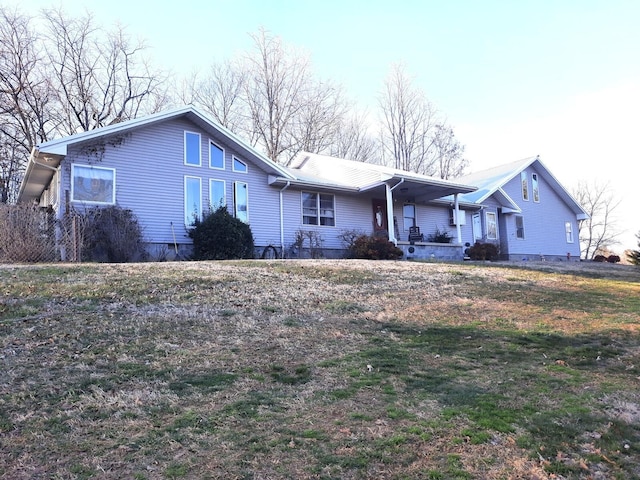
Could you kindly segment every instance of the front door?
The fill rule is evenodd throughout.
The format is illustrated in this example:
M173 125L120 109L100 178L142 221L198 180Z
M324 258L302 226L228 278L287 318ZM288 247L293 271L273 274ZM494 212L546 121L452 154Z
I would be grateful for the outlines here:
M386 201L383 199L372 199L373 215L373 229L374 235L387 235L388 233L387 226Z

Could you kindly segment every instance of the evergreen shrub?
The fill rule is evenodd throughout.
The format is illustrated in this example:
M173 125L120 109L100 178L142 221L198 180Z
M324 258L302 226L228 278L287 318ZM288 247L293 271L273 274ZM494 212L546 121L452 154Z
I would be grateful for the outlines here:
M188 234L193 240L194 260L222 260L254 258L254 240L250 226L230 214L225 206L221 206L216 210L204 215L204 219L195 221L194 227Z

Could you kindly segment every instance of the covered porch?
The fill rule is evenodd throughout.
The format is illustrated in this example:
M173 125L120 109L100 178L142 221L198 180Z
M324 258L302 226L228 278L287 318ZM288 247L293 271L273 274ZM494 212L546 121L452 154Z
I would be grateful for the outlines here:
M373 235L385 236L394 244L405 251L405 257L436 258L462 258L463 254L461 227L464 222L464 213L460 209L458 195L474 191L475 187L410 173L397 171L382 178L380 182L360 189L372 195L373 221ZM451 225L455 225L455 233L449 243L430 242L424 228L416 220L415 210L435 201L451 213ZM394 214L394 205L397 211L398 205L402 206L404 218L403 223L405 235L401 235L396 214ZM414 211L413 221L410 215L405 213L405 208L411 211L412 207ZM452 198L450 202L442 201L446 197ZM406 221L411 222L407 229Z

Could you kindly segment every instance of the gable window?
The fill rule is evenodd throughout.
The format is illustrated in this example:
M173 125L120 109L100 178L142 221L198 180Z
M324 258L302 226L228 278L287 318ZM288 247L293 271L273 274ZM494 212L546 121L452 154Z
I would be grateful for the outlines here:
M71 198L74 201L99 204L115 204L115 169L110 168L79 165L72 164L72 171Z
M210 141L209 146L209 156L210 168L217 169L224 169L224 149L223 149L214 143Z
M184 131L184 164L192 166L201 166L201 161L200 133L196 133L190 132Z
M416 220L415 222L416 217L415 204L405 204L403 207L403 220L404 230L407 231L412 227L416 225Z
M574 243L573 226L572 222L568 221L566 223L565 221L565 226L566 242L569 243Z
M523 216L519 215L517 215L516 217L515 215L516 233L516 238L519 239L523 239L525 238L524 227L524 221Z
M247 223L249 222L248 202L248 187L247 183L241 182L234 182L234 199L235 217L244 222Z
M522 198L525 202L529 200L529 198L528 177L527 172L523 171L521 174L522 194Z
M226 193L225 182L222 180L210 179L209 183L210 189L210 207L211 211L215 211L220 207L226 205Z
M539 194L538 175L536 173L532 173L532 192L533 200L534 202L538 202L540 201Z
M333 195L307 192L302 192L302 204L303 224L308 225L335 226L335 199Z
M495 212L486 212L486 227L487 239L492 240L497 240L497 218Z
M247 173L248 169L247 164L243 162L235 157L233 157L233 170L234 172Z
M201 178L197 177L185 176L184 179L185 223L186 226L190 226L194 225L195 221L201 219L202 209L202 197Z

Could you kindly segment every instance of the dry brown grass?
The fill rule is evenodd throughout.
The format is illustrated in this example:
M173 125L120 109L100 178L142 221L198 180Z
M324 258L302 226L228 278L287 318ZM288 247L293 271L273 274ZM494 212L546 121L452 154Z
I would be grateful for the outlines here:
M637 269L562 270L556 265L531 265L527 269L490 265L316 260L100 265L0 266L0 356L3 366L0 388L1 478L252 478L256 479L317 478L459 479L640 478L638 417L640 273Z

